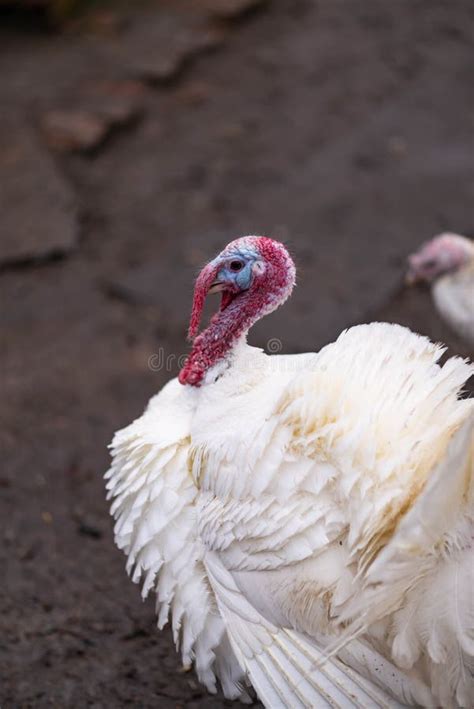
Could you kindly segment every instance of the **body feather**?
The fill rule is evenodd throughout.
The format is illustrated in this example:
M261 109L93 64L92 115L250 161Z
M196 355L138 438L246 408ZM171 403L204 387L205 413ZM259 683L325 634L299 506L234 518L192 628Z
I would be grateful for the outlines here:
M175 640L180 643L185 665L194 660L200 678L213 691L217 675L228 697L247 696L243 684L247 676L266 706L393 706L405 704L468 706L473 649L473 610L469 604L470 558L473 525L472 402L457 397L472 368L458 358L437 365L443 349L401 327L378 323L350 329L318 354L294 357L269 357L242 342L234 351L232 366L199 390L170 383L152 402L142 418L117 435L113 443L114 462L108 474L117 545L128 555L128 567L135 580L144 579L143 594L155 590L161 626L171 610Z

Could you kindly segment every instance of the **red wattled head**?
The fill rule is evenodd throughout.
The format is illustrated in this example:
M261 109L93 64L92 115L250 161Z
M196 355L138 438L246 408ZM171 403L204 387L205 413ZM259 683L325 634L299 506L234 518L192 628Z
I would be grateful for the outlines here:
M193 340L197 335L207 294L208 294L214 281L216 280L217 273L219 269L218 265L211 262L204 267L200 273L196 281L194 291L193 303L188 333L188 339Z
M220 311L224 310L242 294L259 294L263 305L264 299L268 307L271 303L276 307L291 293L295 280L295 269L294 264L286 249L282 244L267 237L249 236L234 240L214 259L203 268L196 281L194 292L193 304L188 333L188 337L191 341L197 336L207 293L222 292ZM267 307L263 314L270 311Z
M178 377L181 383L199 386L207 370L229 353L238 339L260 318L274 310L288 298L295 284L295 266L287 250L282 244L267 237L247 236L233 241L212 261L203 268L196 281L188 337L195 342L189 358ZM209 326L198 336L198 330L207 293L222 292L220 310L212 318Z

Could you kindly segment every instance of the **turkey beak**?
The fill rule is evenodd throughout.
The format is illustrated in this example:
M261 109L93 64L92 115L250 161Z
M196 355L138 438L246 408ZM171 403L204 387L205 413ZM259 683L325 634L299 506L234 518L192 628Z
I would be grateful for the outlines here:
M214 280L211 284L208 291L209 294L217 293L222 291L226 288L226 284L223 282L218 280Z

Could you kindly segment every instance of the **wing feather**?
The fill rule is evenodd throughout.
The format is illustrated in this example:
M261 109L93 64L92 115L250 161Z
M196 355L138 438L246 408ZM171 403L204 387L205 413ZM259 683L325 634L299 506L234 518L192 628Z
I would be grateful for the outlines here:
M324 653L314 640L306 637L300 633L276 626L264 618L246 599L237 586L232 576L225 568L215 552L207 552L205 559L206 569L217 600L220 612L225 619L229 639L241 664L246 670L263 703L271 709L321 707L348 709L394 708L403 706L391 698L373 682L350 669L345 663L334 659L322 665Z
M365 573L360 591L356 597L351 597L341 612L340 621L349 623L341 642L368 631L371 625L388 616L392 616L391 651L397 664L407 669L413 668L423 655L428 664L431 683L435 694L447 705L453 696L461 707L469 706L474 695L473 671L474 665L474 568L472 552L472 541L474 530L474 414L469 416L453 437L446 453L431 474L425 489L401 521L393 537Z
M113 459L107 478L108 498L112 500L111 511L116 520L114 530L116 544L127 556L127 570L134 582L143 581L142 594L144 599L152 590L156 592L156 608L159 629L167 624L171 610L173 635L176 646L181 649L183 664L187 667L194 661L199 678L211 692L215 692L217 674L228 697L249 700L242 682L244 675L226 639L224 622L218 613L203 563L203 547L198 537L195 507L198 491L188 470L188 459L193 402L186 389L172 381L150 403L144 415L116 435L111 446Z

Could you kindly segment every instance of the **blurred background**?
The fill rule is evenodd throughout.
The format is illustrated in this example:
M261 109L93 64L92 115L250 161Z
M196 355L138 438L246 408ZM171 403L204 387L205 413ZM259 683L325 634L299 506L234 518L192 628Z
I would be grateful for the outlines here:
M102 476L108 465L107 445L114 431L140 414L149 397L177 372L177 358L187 351L185 336L195 273L232 238L248 233L271 235L288 243L298 265L298 287L287 305L254 328L249 341L263 347L276 338L287 353L319 349L348 325L376 319L402 323L449 345L451 353L471 354L435 313L428 290L404 288L405 258L425 240L445 229L473 235L472 64L473 6L469 0L177 0L164 1L0 0L0 157L1 447L0 498L2 581L0 589L0 700L2 707L223 707L232 703L208 696L191 674L180 671L169 633L156 633L153 602L141 603L138 589L126 578L123 557L114 547Z

